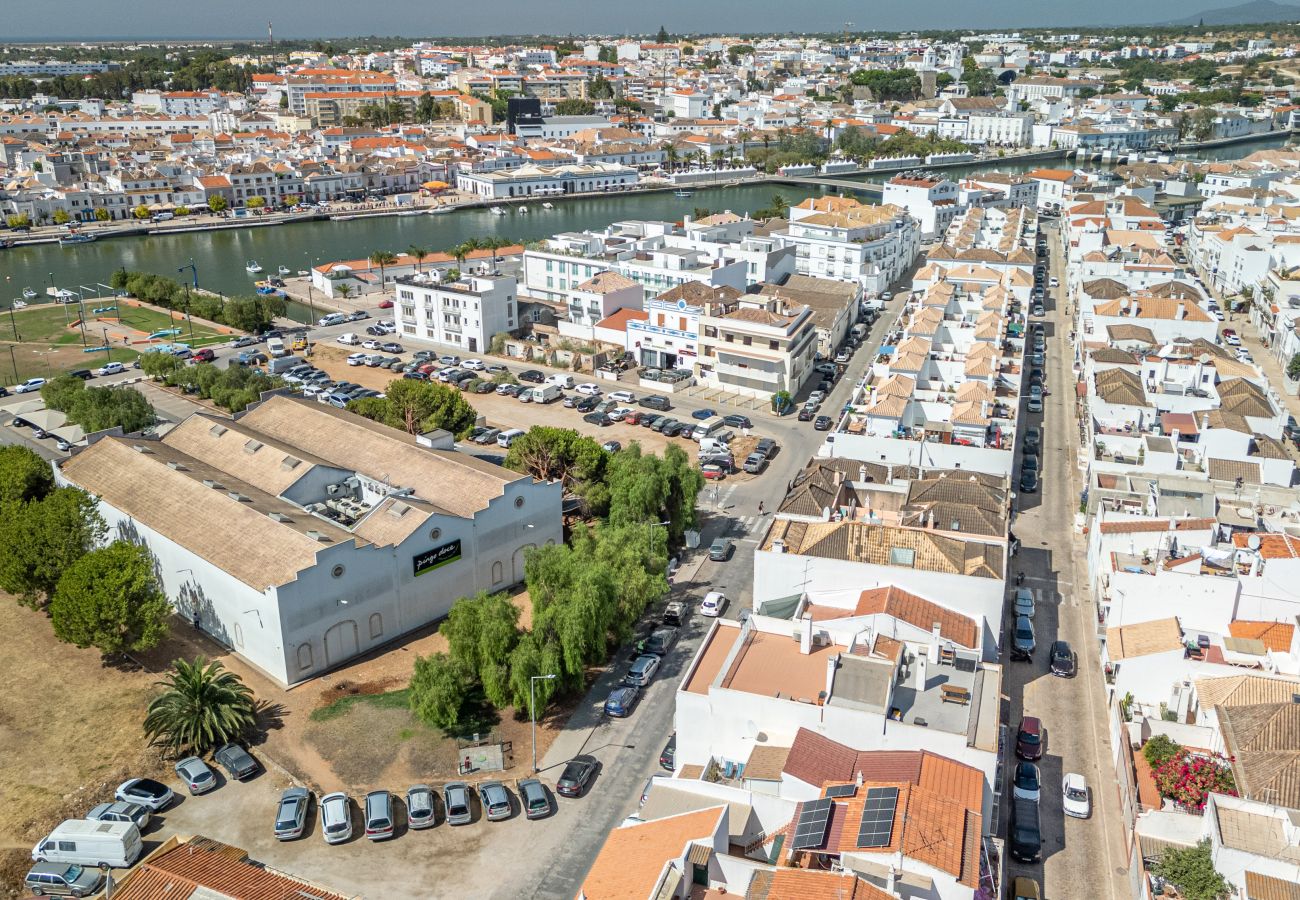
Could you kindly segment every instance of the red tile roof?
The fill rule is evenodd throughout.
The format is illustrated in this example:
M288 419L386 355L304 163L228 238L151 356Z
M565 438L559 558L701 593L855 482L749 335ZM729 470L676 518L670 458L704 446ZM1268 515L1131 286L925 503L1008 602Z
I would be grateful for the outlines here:
M1229 632L1231 636L1244 639L1256 639L1262 641L1268 650L1285 653L1290 651L1295 625L1291 623L1245 620L1237 620L1229 623Z
M245 851L203 837L196 837L170 848L166 844L127 875L113 893L115 900L171 900L191 896L201 888L240 900L301 900L306 896L326 900L347 900L346 896L265 868L249 859Z

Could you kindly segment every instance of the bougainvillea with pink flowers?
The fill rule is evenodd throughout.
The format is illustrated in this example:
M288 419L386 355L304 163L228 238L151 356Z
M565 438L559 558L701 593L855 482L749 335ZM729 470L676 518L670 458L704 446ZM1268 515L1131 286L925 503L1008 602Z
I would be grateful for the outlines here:
M1162 796L1190 810L1203 811L1208 793L1212 792L1236 796L1237 792L1231 770L1227 760L1217 755L1193 753L1185 748L1181 748L1152 772L1156 788Z

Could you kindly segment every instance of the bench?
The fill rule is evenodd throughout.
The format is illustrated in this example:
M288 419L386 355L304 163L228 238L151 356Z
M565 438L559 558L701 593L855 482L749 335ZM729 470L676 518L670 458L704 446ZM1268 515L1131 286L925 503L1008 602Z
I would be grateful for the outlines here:
M953 685L945 684L941 686L941 697L943 702L952 702L964 705L969 703L971 695L967 688Z

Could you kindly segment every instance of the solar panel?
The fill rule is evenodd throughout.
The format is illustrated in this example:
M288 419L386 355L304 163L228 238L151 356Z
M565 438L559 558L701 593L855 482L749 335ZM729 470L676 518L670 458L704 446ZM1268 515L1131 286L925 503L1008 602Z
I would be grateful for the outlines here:
M797 823L794 837L791 843L791 849L796 850L819 847L824 841L828 825L832 804L831 799L820 799L804 805Z
M864 803L863 814L857 842L858 848L875 848L888 847L891 843L893 822L898 799L898 788L869 788Z
M826 789L826 798L838 798L851 797L855 796L857 788L855 784L847 784L843 785L837 785Z

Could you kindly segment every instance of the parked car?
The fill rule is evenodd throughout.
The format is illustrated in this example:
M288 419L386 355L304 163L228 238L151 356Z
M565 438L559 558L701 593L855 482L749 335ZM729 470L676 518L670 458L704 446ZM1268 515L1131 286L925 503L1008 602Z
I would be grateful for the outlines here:
M1063 809L1066 816L1085 819L1090 817L1090 800L1089 791L1084 776L1076 773L1069 773L1064 776L1062 785L1063 801Z
M709 617L719 617L726 606L728 602L726 597L720 592L716 591L712 591L707 593L700 603L700 614Z
M203 348L193 353L192 359L197 362L211 362L215 360L216 356L215 352L210 348Z
M1031 799L1035 801L1039 801L1041 790L1041 774L1037 765L1027 761L1020 761L1015 765L1013 780L1013 797Z
M757 451L748 455L743 464L743 469L746 473L753 474L759 474L767 464L767 457Z
M797 420L801 422L810 421L815 418L816 407L805 405L801 407L797 415Z
M1031 315L1035 317L1041 317L1045 315L1045 310L1042 304L1035 303L1031 310Z
M1012 660L1031 661L1035 646L1035 633L1032 620L1024 616L1017 616L1013 627L1010 653Z
M576 398L573 404L573 408L579 412L586 413L595 409L599 402L597 398L589 396ZM566 406L568 402L568 398L566 398Z
M624 679L626 684L638 687L645 687L652 681L661 664L661 658L651 654L643 654L634 660L628 674Z
M97 375L102 376L125 373L126 367L120 362L109 362L95 371Z
M303 835L312 795L306 787L295 786L287 789L283 792L279 801L275 818L274 833L278 841L295 840Z
M1029 412L1036 412L1041 413L1043 410L1043 390L1041 386L1037 385L1030 385L1027 403L1027 408Z
M725 426L731 428L738 428L745 429L752 428L752 422L748 417L736 414L724 416L723 421Z
M675 758L676 736L674 731L663 749L659 758L659 763L662 768L669 771L673 771L675 767Z
M723 480L726 476L726 471L720 466L716 464L708 463L701 466L701 474L704 479L710 481L718 481Z
M436 824L436 814L433 790L428 785L418 784L408 789L406 796L407 819L409 827L414 830L428 829Z
M730 540L725 538L715 538L710 547L709 554L710 560L717 561L725 561L731 556L734 546Z
M598 396L602 393L602 389L597 384L591 383L583 383L577 385L575 389L576 393L586 396Z
M367 794L364 801L365 835L368 839L373 841L391 838L394 834L394 819L392 798L390 792L386 790L376 790Z
M350 803L347 793L335 792L322 797L320 801L320 819L322 836L327 843L336 844L348 841L352 836L352 827Z
M702 409L691 412L692 419L699 421L703 421L713 417L717 414L713 409Z
M573 798L581 797L588 787L599 769L599 762L593 757L589 755L581 755L569 760L556 784L556 792L563 796Z
M1234 329L1230 329L1224 328L1222 334L1224 343L1230 346L1241 346L1241 341Z
M67 896L77 898L88 897L98 893L106 878L106 874L95 867L63 862L41 862L34 865L27 873L24 879L24 886L37 896Z
M110 803L101 803L95 806L84 817L89 820L112 822L121 822L133 824L142 832L152 819L152 812L147 808L137 803L121 801L117 801Z
M1036 493L1038 489L1038 476L1035 470L1022 470L1019 482L1020 491L1024 493Z
M675 644L679 635L677 628L662 627L654 630L646 639L639 651L647 653L665 657Z
M1013 604L1013 611L1016 616L1025 616L1032 620L1035 616L1035 601L1034 596L1031 590L1026 588L1016 588Z
M16 387L14 392L17 394L39 391L43 387L46 382L46 378L31 378L20 384Z
M616 402L625 404L635 402L636 398L633 392L625 390L620 390L609 393L608 398Z
M444 805L446 812L448 825L463 825L472 823L472 813L471 796L469 786L464 782L453 782L445 784L443 791Z
M1026 428L1023 434L1022 453L1029 454L1037 454L1040 452L1041 440L1041 432L1037 427L1031 426Z
M238 744L228 743L214 752L213 759L226 770L230 776L239 780L244 780L256 774L259 770L258 764L244 748Z
M138 804L153 812L158 812L170 805L174 798L172 790L160 782L146 778L135 778L122 783L116 790L114 795L117 800Z
M625 685L614 688L609 694L604 704L604 711L607 716L622 718L629 716L633 710L639 698L640 689L632 685Z
M1063 640L1058 640L1051 644L1049 652L1049 660L1050 670L1053 675L1060 677L1073 677L1077 669L1077 661L1069 643Z
M192 796L196 796L207 792L215 788L218 783L214 772L203 760L196 756L189 756L178 761L174 766L174 770L184 783Z
M665 625L675 626L679 627L684 624L688 613L687 604L681 600L670 600L666 605L662 620Z
M760 454L769 460L775 456L778 448L777 442L771 438L761 438L756 446L754 452Z
M486 370L486 364L482 359L473 358L463 361L462 366L468 370L481 372ZM402 352L400 349L389 352Z
M480 784L479 789L479 797L485 818L489 821L502 821L510 818L512 810L510 796L504 785L499 781L490 781Z
M518 379L523 382L540 384L546 379L542 372L535 370L524 370L518 374Z
M817 417L814 421L814 429L818 431L828 431L832 425L832 420L827 416L822 415Z
M1011 857L1022 862L1035 862L1041 854L1041 835L1039 817L1039 804L1033 800L1013 798L1011 821L1008 837L1008 847Z
M527 819L536 819L543 818L550 814L552 808L550 799L542 782L534 778L519 781L517 788L519 792L521 805Z
M1029 761L1039 760L1042 756L1042 722L1037 717L1025 716L1022 720L1017 734L1015 751L1018 758Z

